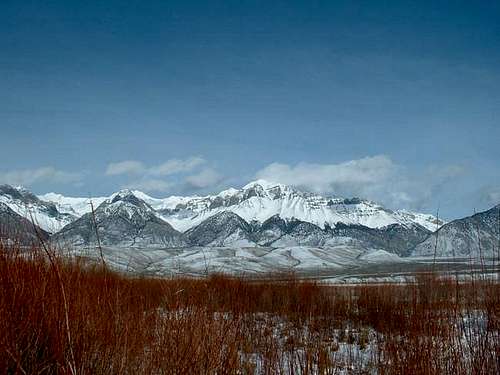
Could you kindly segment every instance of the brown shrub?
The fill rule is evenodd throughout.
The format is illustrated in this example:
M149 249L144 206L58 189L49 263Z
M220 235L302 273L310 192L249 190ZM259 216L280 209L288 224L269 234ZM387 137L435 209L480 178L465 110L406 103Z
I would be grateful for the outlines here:
M441 279L434 276L422 277L416 283L348 286L331 286L290 278L285 281L265 281L214 275L202 279L184 278L161 279L126 276L81 259L54 256L51 263L40 249L0 244L0 374L47 374L228 373L337 373L342 369L357 373L409 374L468 373L498 373L500 288L498 284L481 280L473 284Z

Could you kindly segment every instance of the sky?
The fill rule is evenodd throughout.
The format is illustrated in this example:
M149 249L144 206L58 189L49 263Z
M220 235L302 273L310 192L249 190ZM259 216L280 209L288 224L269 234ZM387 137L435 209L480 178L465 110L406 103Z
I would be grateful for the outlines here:
M232 186L237 188L257 178L290 184L322 194L361 197L374 200L392 209L404 208L441 215L449 220L500 204L500 3L496 1L141 1L2 0L0 10L0 183L23 185L40 194L53 191L73 196L105 195L122 188L137 188L159 198L173 194L208 194Z

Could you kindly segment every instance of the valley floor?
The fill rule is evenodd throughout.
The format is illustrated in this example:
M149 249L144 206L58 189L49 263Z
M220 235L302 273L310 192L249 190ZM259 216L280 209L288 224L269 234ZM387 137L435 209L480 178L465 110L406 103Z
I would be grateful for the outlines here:
M493 258L486 258L482 260L465 258L401 257L381 250L364 252L358 248L346 246L326 247L302 247L266 248L202 247L165 249L109 247L102 248L106 262L116 270L140 275L157 276L204 276L215 273L227 274L250 278L263 278L282 279L293 275L302 279L317 280L333 283L386 282L402 282L414 280L416 275L431 273L456 277L463 279L468 278L471 273L491 278L497 278L500 272L500 262ZM93 259L99 258L99 250L95 248L89 249L75 249L70 253Z

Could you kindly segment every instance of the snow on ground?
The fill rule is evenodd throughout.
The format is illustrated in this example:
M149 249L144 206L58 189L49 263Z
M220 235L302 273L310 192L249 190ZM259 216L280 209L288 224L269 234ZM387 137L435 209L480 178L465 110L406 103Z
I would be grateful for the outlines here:
M380 263L385 262L401 262L405 260L403 259L396 254L390 253L384 250L378 250L364 254L359 258L368 262Z
M103 249L107 262L115 268L139 273L160 275L183 274L202 274L217 272L242 275L251 275L288 272L313 273L341 270L374 263L378 259L385 263L387 257L374 257L367 261L363 259L364 251L350 245L339 245L330 247L315 247L299 246L283 248L243 247L206 247L159 249L106 247ZM98 254L97 249L75 249L74 252L82 255L97 258Z
M181 275L204 276L213 273L222 273L252 277L294 274L301 277L319 280L326 283L345 284L401 282L414 281L417 274L434 271L445 277L458 277L460 281L468 279L472 270L475 278L499 279L499 265L487 264L483 268L477 264L473 266L459 259L454 264L451 260L441 262L437 261L435 265L427 258L414 259L410 258L403 258L378 250L364 251L350 245L339 245L330 247L315 247L299 246L284 248L246 247L206 247L157 249L134 247L125 248L115 247L104 247L103 251L107 264L116 270L151 276L168 276ZM96 248L80 249L72 250L73 254L95 259L99 262L99 254Z

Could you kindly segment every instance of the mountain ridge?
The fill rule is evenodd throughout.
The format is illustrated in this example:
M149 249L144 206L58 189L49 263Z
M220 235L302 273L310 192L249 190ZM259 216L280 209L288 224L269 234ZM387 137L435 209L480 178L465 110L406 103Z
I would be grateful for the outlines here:
M18 243L25 245L30 245L37 244L48 239L49 238L49 234L35 224L17 213L4 203L0 202L0 241L4 241Z
M248 222L257 221L262 223L276 214L285 219L296 219L314 224L322 228L335 226L339 222L347 224L359 224L373 228L379 228L394 224L406 224L417 223L433 231L445 222L437 219L433 215L412 212L404 210L392 211L374 202L365 199L353 198L327 197L297 189L290 186L261 180L257 180L247 184L240 189L229 188L216 194L203 196L171 196L164 198L154 198L140 191L130 190L135 194L153 207L160 217L181 232L185 232L209 217L223 211L232 211ZM82 214L90 211L89 199L65 197L54 193L39 195L40 199L49 201L57 206L61 212ZM99 204L118 193L114 193L109 198L101 197L92 198L94 203Z
M433 233L424 241L416 245L411 251L412 256L425 256L454 257L474 256L475 257L500 257L500 204L489 209L460 219L454 220L440 227L437 231Z
M101 243L106 246L153 248L199 247L247 247L282 248L302 246L331 247L347 246L369 252L381 250L401 256L429 256L437 234L443 256L464 255L474 245L475 227L485 232L486 244L492 244L496 234L493 229L493 218L460 226L460 220L471 220L466 218L443 224L432 216L404 211L391 211L370 201L356 198L322 197L314 193L304 192L286 185L255 181L239 189L227 189L217 194L203 197L168 197L163 199L153 198L142 192L125 189L114 193L108 197L93 198L95 219ZM19 210L24 205L29 213L48 215L42 222L47 223L63 219L70 222L51 235L51 241L68 243L75 246L91 246L97 243L96 230L88 198L73 198L51 193L38 197L24 189L2 185L0 189L0 203L11 210L9 203ZM182 233L171 223L175 220L189 222L186 230ZM457 225L461 228L466 228L467 239L456 230L449 230ZM461 244L461 249L450 253L449 244ZM433 224L440 228L437 233L431 230ZM461 235L465 240L456 242ZM318 218L329 219L321 222Z
M33 219L37 225L45 231L51 233L57 232L78 217L67 212L62 212L58 210L57 205L52 202L42 200L38 197L22 186L14 187L5 184L0 186L0 202L6 205L19 215L29 220Z
M100 241L103 245L124 246L143 246L166 247L183 246L184 244L181 238L181 234L156 215L153 209L145 202L129 191L121 191L100 204L93 213L88 213L66 226L52 237L53 242L63 242L78 246L86 246L97 243L96 225Z

